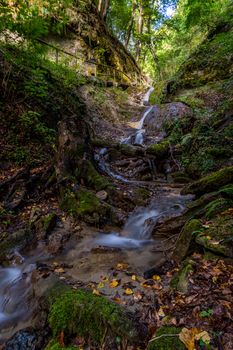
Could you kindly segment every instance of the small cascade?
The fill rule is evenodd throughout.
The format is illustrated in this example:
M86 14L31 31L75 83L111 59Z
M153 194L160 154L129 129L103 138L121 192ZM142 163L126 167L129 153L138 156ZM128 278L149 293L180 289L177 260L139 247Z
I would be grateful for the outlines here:
M149 103L149 99L151 94L154 90L153 86L152 88L151 86L144 96L143 101L143 105L148 105Z
M171 196L167 195L159 199L159 202L155 200L148 207L144 208L139 208L134 211L127 220L121 233L117 233L113 232L108 234L99 234L94 241L95 244L103 246L116 248L127 249L137 249L142 247L152 242L151 235L156 223L160 218L168 216L174 216L180 215L185 208L185 202L190 198L178 195L176 196Z

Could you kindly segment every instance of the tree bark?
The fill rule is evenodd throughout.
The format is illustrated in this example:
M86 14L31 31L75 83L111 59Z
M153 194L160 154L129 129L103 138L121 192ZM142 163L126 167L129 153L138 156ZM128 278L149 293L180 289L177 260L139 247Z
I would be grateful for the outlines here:
M136 1L134 0L133 0L132 9L132 14L130 22L128 28L125 44L126 49L128 49L129 42L131 37L134 23L135 12L137 7Z

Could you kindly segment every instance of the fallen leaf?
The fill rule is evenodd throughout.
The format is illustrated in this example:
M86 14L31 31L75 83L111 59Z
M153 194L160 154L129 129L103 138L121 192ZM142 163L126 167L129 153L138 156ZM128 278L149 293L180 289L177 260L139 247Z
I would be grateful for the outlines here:
M128 295L132 295L133 294L133 290L131 288L127 288L124 290L124 294Z
M104 282L100 282L97 286L98 289L104 288L105 285Z
M195 338L197 334L201 333L202 332L198 329L196 328L186 329L188 328L183 328L180 333L179 336L179 338L184 344L187 348L189 350L195 350Z
M119 285L120 281L116 279L114 279L109 283L109 287L111 288L115 288Z
M200 333L195 336L195 340L202 340L205 344L209 344L211 339L208 333L209 332L204 331Z
M92 293L95 295L99 296L100 295L102 294L96 289L93 289Z
M158 316L161 317L165 317L165 314L162 307L160 307L160 309L158 311Z
M135 301L139 301L142 300L143 296L139 291L137 291L135 292L133 297Z
M137 276L135 275L133 275L131 276L132 280L136 281L137 280Z
M128 268L129 265L126 263L118 263L116 267L116 269L120 270L124 270Z
M54 272L59 273L63 273L66 271L62 268L56 268L54 271Z
M152 279L156 281L160 281L161 279L162 278L158 275L153 275Z

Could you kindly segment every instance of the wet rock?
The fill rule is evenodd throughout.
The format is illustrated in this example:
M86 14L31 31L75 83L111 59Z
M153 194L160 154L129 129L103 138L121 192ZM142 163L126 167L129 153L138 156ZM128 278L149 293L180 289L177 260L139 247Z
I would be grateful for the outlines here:
M122 250L119 248L114 248L102 246L97 246L99 247L94 247L91 251L92 253L99 254L109 253L110 251L110 253L115 252L119 252Z
M162 127L165 122L167 122L193 115L193 113L192 109L185 104L181 102L173 102L171 103L163 104L162 107L156 106L154 106L152 110L147 116L144 122L144 126L149 133L151 133L154 131L161 131Z
M100 191L96 193L97 198L101 200L106 200L108 196L108 193L105 191Z
M0 233L0 261L4 259L5 259L6 255L13 251L16 248L21 249L25 247L31 239L31 232L25 229L21 229L17 231L12 233L10 233L4 232Z
M40 350L43 348L44 344L44 339L42 335L38 335L35 330L34 330L30 328L28 329L22 330L18 332L9 340L6 342L4 350Z

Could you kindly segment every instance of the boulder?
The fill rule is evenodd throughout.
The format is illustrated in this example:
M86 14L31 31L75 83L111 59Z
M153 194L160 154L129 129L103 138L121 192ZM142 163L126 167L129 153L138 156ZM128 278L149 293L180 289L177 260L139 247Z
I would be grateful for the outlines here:
M233 182L233 166L229 166L222 169L218 171L212 173L194 182L183 189L182 194L193 194L199 196L203 195L203 194L218 190L220 188L224 186Z

